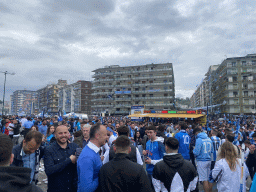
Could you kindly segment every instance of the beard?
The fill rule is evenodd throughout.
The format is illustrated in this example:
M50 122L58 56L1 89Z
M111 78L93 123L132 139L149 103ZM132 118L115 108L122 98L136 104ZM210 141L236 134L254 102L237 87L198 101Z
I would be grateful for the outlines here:
M56 139L58 143L63 144L67 143L68 138L66 137L60 137L62 138L58 138Z

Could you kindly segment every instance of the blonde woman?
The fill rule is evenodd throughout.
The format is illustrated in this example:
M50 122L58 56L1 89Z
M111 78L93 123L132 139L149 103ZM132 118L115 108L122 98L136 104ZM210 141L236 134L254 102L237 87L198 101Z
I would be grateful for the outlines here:
M217 183L217 187L218 191L225 192L239 192L240 187L241 167L241 159L237 159L237 153L234 147L231 142L227 141L226 140L221 147L220 152L220 160L216 162L214 169L212 171L212 176L214 180L218 180ZM243 183L243 192L246 192L246 179L249 175L248 169L244 162Z

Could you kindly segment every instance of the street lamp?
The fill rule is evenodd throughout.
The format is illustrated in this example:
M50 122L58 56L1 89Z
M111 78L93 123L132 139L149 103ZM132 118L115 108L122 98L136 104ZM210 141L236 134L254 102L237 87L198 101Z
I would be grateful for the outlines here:
M7 73L8 74L13 75L15 75L15 73L10 73L6 71L5 72L1 71L0 72L0 73L4 73L5 76L4 85L3 100L3 104L2 111L2 117L3 115L4 110L4 106L5 92L6 78Z

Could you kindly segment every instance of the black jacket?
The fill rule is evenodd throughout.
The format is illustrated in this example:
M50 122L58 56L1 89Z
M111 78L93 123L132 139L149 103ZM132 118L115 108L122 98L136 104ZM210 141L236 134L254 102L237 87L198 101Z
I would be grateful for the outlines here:
M81 148L83 148L83 143L84 137L82 136L84 135L80 136L75 139L74 139L73 143L75 143Z
M256 152L255 150L254 154L249 153L248 158L247 156L246 164L248 167L249 168L254 168L253 175L255 174L256 170Z
M9 127L13 129L13 135L18 135L20 132L20 124L16 123L16 125L15 123L13 127L11 126Z
M77 148L78 148L77 144L73 143L68 143L67 147L65 149L59 146L60 145L56 142L55 142L45 148L44 159L45 172L48 178L48 192L70 192L77 191L77 169L76 164L72 163L70 158L68 158L72 155L75 155L76 149Z
M131 146L131 151L128 155L129 159L134 162L137 163L137 159L136 148L134 145L134 142L131 142L130 148ZM113 144L110 148L109 153L109 161L111 161L115 156L116 155L113 148Z
M30 178L31 170L30 168L12 167L0 167L0 191L3 192L43 192L41 189L33 184L30 183Z
M163 161L158 162L154 167L153 174L153 178L160 181L164 183L165 188L169 191L170 191L171 185L174 184L173 188L176 188L175 183L173 183L172 182L175 176L175 182L179 185L178 181L177 183L177 177L183 184L184 190L185 191L187 191L188 187L195 178L196 184L197 180L197 172L195 168L192 163L184 159L181 154L176 154L174 155L166 155L163 157Z
M153 189L152 189L145 171L142 166L129 160L128 156L129 155L121 153L117 153L119 154L116 154L115 158L102 166L100 170L99 177L99 191L106 192L153 192Z

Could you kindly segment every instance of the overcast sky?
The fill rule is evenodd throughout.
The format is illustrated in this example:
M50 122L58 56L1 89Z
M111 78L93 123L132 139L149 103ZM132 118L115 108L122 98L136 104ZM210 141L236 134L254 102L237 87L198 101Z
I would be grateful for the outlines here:
M50 83L57 83L57 79L66 79L69 84L81 80L92 80L93 70L109 65L127 66L154 63L164 63L169 62L173 63L175 80L176 97L190 97L203 78L210 65L220 64L227 57L244 56L255 52L256 30L256 5L255 1L237 0L214 1L204 0L103 0L0 0L0 71L15 72L15 76L7 75L6 92L8 101L12 91L25 89L30 90L36 90ZM0 74L0 101L2 99L4 76Z

